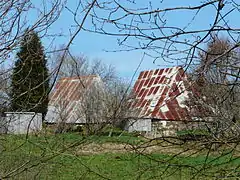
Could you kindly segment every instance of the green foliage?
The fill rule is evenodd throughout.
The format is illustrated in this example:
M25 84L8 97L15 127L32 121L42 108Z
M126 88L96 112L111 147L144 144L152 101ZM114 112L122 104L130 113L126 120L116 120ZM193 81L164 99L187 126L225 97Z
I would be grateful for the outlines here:
M48 101L49 82L48 77L47 61L44 52L40 39L37 33L32 31L26 31L22 40L21 41L21 46L19 51L17 54L17 60L13 69L11 88L11 111L29 111L38 113L42 113L44 115L47 113Z
M124 134L130 134L127 132L122 130L122 129L114 127L115 126L106 126L102 131L100 135L105 136L120 136Z
M209 135L208 131L201 129L195 129L191 130L187 130L177 131L177 135L184 135L188 134L197 135Z

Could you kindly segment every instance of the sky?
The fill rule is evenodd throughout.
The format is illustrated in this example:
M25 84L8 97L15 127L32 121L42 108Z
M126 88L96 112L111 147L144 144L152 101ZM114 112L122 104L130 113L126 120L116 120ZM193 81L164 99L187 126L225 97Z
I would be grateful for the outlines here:
M71 46L71 50L75 55L82 54L86 56L91 60L96 59L101 59L105 64L109 64L113 65L116 69L117 73L120 77L130 79L133 75L138 66L142 59L144 57L140 67L137 74L141 71L145 70L162 68L166 67L170 67L178 65L176 62L170 63L164 61L160 59L154 64L152 59L143 54L148 51L142 50L126 52L106 52L111 51L122 49L118 44L116 37L107 36L98 34L81 31L77 36L73 42ZM182 27L186 26L190 22L192 22L190 26L188 26L189 29L194 30L204 28L209 28L214 18L215 13L213 5L212 6L200 12L194 21L191 21L194 14L193 12L189 12L179 11L176 13L172 13L166 14L169 26L177 26ZM69 28L74 29L72 26L74 23L72 15L69 11L65 8L63 12L56 23L51 27L50 32L57 32L67 34L69 34ZM152 1L152 7L166 8L180 6L190 6L199 5L200 0L183 0L179 1L173 0L166 0L159 4L159 1ZM56 47L67 43L70 37L60 37L55 40L54 44ZM67 7L70 9L75 9L77 0L72 0L68 2ZM237 24L237 16L230 16L229 20L232 25ZM91 19L88 17L85 26L91 25ZM48 38L43 40L45 46L48 46L49 42ZM139 1L141 5L148 5L143 2L149 2L147 1ZM31 16L32 20L34 20L34 16ZM79 16L80 20L83 16ZM115 30L110 28L113 32ZM133 39L133 43L138 43L134 41Z

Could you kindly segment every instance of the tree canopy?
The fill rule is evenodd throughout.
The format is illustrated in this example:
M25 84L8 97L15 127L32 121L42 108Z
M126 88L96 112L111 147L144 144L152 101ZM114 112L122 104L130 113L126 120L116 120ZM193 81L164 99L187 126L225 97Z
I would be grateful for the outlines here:
M49 84L48 75L48 70L46 65L47 61L41 41L37 33L33 31L26 31L21 41L20 51L17 54L17 60L13 69L11 88L11 111L29 111L38 113L42 113L44 115L47 113L48 99Z

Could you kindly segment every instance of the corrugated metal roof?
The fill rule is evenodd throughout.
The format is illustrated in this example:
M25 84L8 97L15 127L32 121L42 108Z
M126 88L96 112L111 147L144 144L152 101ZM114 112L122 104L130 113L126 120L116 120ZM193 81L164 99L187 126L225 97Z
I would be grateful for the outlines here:
M79 111L81 104L81 100L89 89L93 83L100 82L101 78L97 75L90 75L86 76L70 77L61 78L56 84L55 88L51 94L50 93L48 112L45 118L47 122L56 123L54 122L64 121L68 123L83 123L85 122L84 118L79 115Z
M188 117L188 112L189 108L187 107L185 102L189 97L189 82L187 81L187 77L184 71L181 67L172 67L174 68L156 69L157 70L142 71L139 76L134 86L134 91L136 96L137 102L135 105L140 111L139 117L152 118L164 120L186 120Z

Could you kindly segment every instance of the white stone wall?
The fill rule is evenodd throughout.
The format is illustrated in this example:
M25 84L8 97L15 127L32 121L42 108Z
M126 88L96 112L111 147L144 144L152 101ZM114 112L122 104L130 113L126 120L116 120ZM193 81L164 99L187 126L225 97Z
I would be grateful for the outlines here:
M145 132L150 132L151 130L151 119L141 119L135 120L131 119L133 120L129 120L127 124L126 129L130 132L136 131Z

